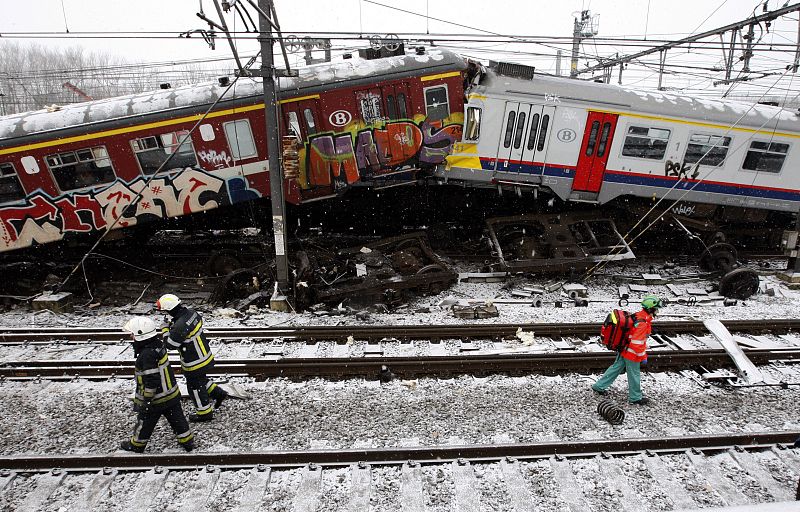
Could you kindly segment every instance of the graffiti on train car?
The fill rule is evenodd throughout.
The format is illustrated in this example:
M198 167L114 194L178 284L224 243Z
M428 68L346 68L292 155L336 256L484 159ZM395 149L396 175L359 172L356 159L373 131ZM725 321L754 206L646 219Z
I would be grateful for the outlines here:
M127 227L142 222L209 210L225 204L230 204L257 197L261 197L261 193L248 187L240 175L227 178L216 176L195 168L187 168L182 171L153 178L145 188L146 177L141 177L129 183L119 180L104 188L64 194L56 198L52 198L40 192L28 196L24 204L0 208L0 252L12 249L61 240L69 233L85 233L105 229L119 219L115 227ZM141 191L141 197L133 207L131 203Z
M442 163L456 142L460 141L462 135L461 114L456 112L445 122L430 122L424 118L420 123L408 120L388 121L375 126L351 125L343 132L328 132L310 137L304 148L305 155L300 156L301 165L299 183L302 188L327 187L343 188L356 182L361 178L376 176L383 171L389 172L393 169L413 163L432 165Z

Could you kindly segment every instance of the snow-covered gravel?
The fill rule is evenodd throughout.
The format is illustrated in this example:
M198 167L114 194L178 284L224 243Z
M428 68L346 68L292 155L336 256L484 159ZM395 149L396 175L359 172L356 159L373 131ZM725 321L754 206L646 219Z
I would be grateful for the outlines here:
M386 384L358 379L334 382L317 379L298 383L275 378L261 383L241 378L235 384L252 395L251 400L229 400L215 415L214 423L197 425L199 449L209 451L242 451L271 449L307 449L315 447L397 446L410 437L423 445L452 444L452 438L468 443L529 442L545 439L596 439L644 436L651 437L748 431L800 429L797 407L800 389L750 388L733 391L717 388L704 389L692 380L678 374L660 374L658 380L644 373L643 388L654 404L646 407L626 405L626 382L620 378L612 389L612 398L625 407L626 419L622 426L611 426L596 413L597 399L588 387L597 376L572 375L561 376L493 377L396 381ZM129 401L133 382L122 379L104 382L77 380L69 382L36 383L7 381L0 384L0 397L6 409L17 412L0 423L0 453L110 452L130 433L135 420ZM148 449L158 451L178 449L165 422L160 423ZM193 406L185 403L187 414Z

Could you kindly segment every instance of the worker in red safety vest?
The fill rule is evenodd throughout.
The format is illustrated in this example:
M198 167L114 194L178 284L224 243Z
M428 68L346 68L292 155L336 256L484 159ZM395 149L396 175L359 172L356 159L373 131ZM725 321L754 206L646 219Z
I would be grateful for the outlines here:
M615 361L592 387L593 391L601 395L607 394L607 389L622 372L626 372L628 381L628 399L630 404L643 405L649 404L650 400L642 395L641 388L640 365L647 360L647 339L652 331L652 320L663 303L658 297L650 295L641 300L642 310L633 315L634 325L628 334L630 342L626 349L618 354Z

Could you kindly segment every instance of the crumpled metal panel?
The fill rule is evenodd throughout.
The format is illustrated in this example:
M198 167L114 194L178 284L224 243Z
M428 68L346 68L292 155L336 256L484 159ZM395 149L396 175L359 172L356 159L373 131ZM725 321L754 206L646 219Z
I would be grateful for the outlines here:
M635 255L617 230L612 220L600 218L588 213L567 213L561 214L523 215L486 219L489 238L498 261L491 265L491 270L513 272L539 271L544 272L564 272L589 267L600 261L616 261L634 259Z

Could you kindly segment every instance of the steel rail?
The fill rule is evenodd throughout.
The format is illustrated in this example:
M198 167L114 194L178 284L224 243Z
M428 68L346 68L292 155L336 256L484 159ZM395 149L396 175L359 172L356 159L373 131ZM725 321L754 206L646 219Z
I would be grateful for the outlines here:
M248 327L210 328L205 330L208 336L221 341L230 340L249 339L253 341L283 339L291 339L309 342L328 340L344 342L350 337L359 340L379 340L387 338L408 339L490 339L514 336L519 328L544 337L567 336L593 336L598 334L600 323L592 322L575 323L482 324L428 325L360 326ZM13 344L52 341L80 341L84 342L113 341L128 341L130 336L119 328L22 328L0 327L0 344ZM749 333L760 333L764 332L783 333L800 329L800 319L754 319L750 320L722 320L723 324L732 332ZM708 332L701 321L656 321L653 325L654 333L704 334Z
M366 463L377 465L395 465L412 461L423 464L454 460L491 461L505 458L528 459L559 457L579 458L600 455L627 455L655 453L679 453L688 450L715 452L736 448L745 449L756 449L789 444L800 435L800 431L773 431L764 432L716 434L658 438L636 438L483 445L445 445L406 447L350 449L243 452L212 452L153 454L130 454L112 453L90 454L24 455L0 455L0 468L15 471L47 471L55 468L90 471L98 471L107 468L150 469L154 467L169 468L195 468L211 465L221 467L242 467L269 466L300 467L310 464L333 466Z
M218 359L208 374L212 376L249 376L259 379L280 377L298 379L315 377L332 378L377 377L384 365L399 378L434 376L439 377L458 374L485 375L499 373L515 374L577 372L590 372L605 369L616 356L612 351L598 352L548 353L519 353L479 355L400 357L322 358L294 358ZM0 378L91 378L132 377L134 370L132 360L45 360L41 361L8 361L0 363ZM690 367L727 368L735 365L725 350L717 349L702 350L679 351L657 350L648 354L647 369L660 371L685 369ZM771 361L800 359L800 349L752 349L745 352L754 364L767 364Z

